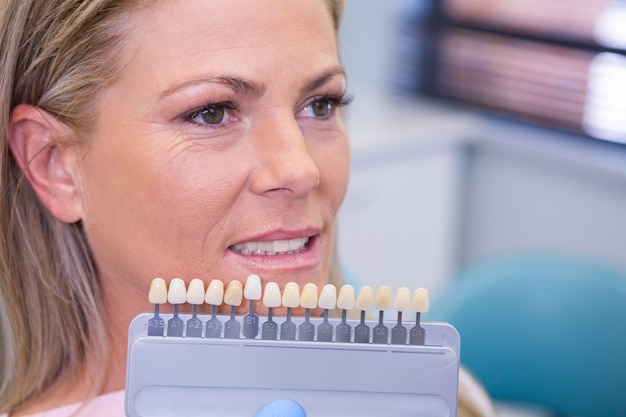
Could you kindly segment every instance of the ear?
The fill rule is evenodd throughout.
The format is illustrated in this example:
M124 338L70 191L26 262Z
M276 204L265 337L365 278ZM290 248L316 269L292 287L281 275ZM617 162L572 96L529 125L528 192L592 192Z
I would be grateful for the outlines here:
M82 206L80 196L77 172L77 150L64 144L63 138L72 135L74 131L50 114L35 106L21 104L15 107L11 114L9 129L9 144L11 152L40 200L56 218L64 222L71 223L78 221L82 215Z

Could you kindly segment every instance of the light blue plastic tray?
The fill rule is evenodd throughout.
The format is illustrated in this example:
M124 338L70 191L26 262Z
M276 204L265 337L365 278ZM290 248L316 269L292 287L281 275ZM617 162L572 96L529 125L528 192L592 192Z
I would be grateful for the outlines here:
M127 417L253 417L257 411L270 401L286 398L296 401L304 408L307 417L456 417L457 406L460 341L458 332L447 323L420 323L426 333L424 346L363 343L347 343L307 341L244 339L204 338L177 337L147 336L147 324L152 314L141 314L130 324L125 408ZM304 318L294 317L292 321L298 326ZM347 320L354 330L359 320ZM366 321L373 330L379 321ZM329 319L330 324L339 325L340 319ZM186 322L191 316L181 313L180 318ZM198 315L204 323L211 315ZM316 318L310 321L317 326L323 321ZM166 323L173 315L161 314ZM408 331L413 324L407 321L404 325ZM219 316L223 323L231 316ZM384 322L391 329L396 322ZM285 318L274 317L278 323Z

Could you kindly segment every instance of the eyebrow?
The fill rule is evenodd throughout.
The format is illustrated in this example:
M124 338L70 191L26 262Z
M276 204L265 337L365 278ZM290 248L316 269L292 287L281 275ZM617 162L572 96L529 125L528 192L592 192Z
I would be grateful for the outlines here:
M305 83L305 86L302 91L305 93L308 93L317 89L321 87L334 77L337 75L343 75L345 78L346 72L342 66L336 66L326 71L319 76L317 76Z
M196 86L211 83L224 85L230 88L238 95L251 96L255 97L260 96L266 91L266 87L262 84L239 77L223 75L216 76L195 78L190 80L175 84L169 87L160 94L161 99L167 97L185 89Z
M240 77L224 75L219 76L201 77L174 84L163 91L160 95L161 99L167 97L185 89L200 85L212 83L226 86L232 89L236 94L245 96L258 97L264 94L266 87L264 84ZM345 70L340 66L336 66L305 82L302 92L307 93L316 90L325 84L334 77L341 74L345 76Z

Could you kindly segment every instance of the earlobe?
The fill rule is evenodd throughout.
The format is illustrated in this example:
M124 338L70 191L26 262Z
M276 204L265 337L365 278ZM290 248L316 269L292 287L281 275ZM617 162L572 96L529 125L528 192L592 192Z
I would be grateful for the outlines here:
M13 110L11 114L9 133L9 143L11 152L40 200L56 218L65 222L72 223L80 220L82 213L82 207L76 173L76 150L66 145L62 138L66 138L72 134L72 130L53 116L39 108L29 105L18 105Z

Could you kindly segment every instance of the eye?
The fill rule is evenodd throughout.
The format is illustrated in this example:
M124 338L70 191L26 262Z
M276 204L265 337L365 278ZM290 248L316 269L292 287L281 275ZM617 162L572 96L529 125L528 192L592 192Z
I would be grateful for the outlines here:
M229 102L224 103L208 104L199 109L192 111L183 117L185 120L202 125L218 126L228 121L231 116L231 112L237 108L237 104Z
M329 96L323 96L314 98L306 104L298 114L299 117L303 117L324 119L332 116L337 108L347 105L351 102L351 97L344 95L338 95L336 96L333 95Z

